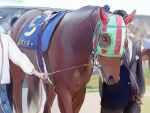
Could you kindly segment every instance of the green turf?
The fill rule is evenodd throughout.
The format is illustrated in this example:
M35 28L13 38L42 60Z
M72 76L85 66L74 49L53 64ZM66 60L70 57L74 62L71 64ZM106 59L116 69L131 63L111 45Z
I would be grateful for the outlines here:
M97 92L99 88L98 84L98 80L99 76L97 75L93 76L92 76L89 83L88 83L87 87L87 91L90 92Z
M150 113L150 94L147 95L147 93L143 100L142 109L142 113Z
M150 79L150 72L149 68L147 64L145 64L143 68L144 70L144 75L147 80L147 78Z

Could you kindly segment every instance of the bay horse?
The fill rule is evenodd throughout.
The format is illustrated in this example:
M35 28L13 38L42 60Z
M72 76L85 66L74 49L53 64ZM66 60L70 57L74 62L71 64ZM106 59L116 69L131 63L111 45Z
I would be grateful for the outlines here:
M51 76L51 79L54 85L44 83L46 94L46 101L43 113L51 113L50 109L57 92L59 106L61 113L78 113L83 103L85 97L86 89L86 85L89 81L92 74L93 67L90 65L94 65L91 61L93 57L92 51L94 50L94 56L98 54L98 60L101 64L104 75L104 79L107 84L113 84L119 82L119 74L121 61L121 57L123 52L124 44L126 36L126 24L132 20L134 13L123 19L121 16L111 14L107 14L101 7L97 6L86 6L77 10L68 12L65 15L55 29L53 36L48 49L44 54L44 58L46 59L46 63L47 69L49 73L58 72ZM19 68L12 64L11 67L11 72L13 84L13 89L14 105L17 113L22 113L21 86L24 77L24 73ZM18 39L20 33L25 25L34 17L42 13L40 10L34 9L27 12L16 21L12 27L11 31L11 35L14 40ZM39 106L38 102L39 96L38 92L39 90L39 79L30 75L28 78L28 106L34 103L34 107ZM25 49L27 48L20 48L29 58L38 70L39 68L36 59L36 51ZM75 66L79 66L79 67L71 69L70 70L57 72L59 70L64 70Z
M148 61L149 68L150 70L150 49L143 49L142 53L141 53L143 57L142 58L143 61Z

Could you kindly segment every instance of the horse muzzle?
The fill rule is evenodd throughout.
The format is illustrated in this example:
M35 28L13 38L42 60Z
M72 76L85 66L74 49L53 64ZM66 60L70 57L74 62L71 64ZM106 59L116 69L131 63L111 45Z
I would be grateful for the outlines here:
M112 75L110 75L107 80L106 83L109 85L113 85L118 83L120 79L120 78L119 76L116 80Z

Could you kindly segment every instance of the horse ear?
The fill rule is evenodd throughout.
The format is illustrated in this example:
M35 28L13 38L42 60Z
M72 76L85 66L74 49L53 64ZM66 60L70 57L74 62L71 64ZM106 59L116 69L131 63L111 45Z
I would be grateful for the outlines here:
M103 24L107 24L109 20L109 19L104 9L101 7L100 10L100 19Z
M124 21L126 25L132 21L134 16L135 16L136 12L136 10L134 10L131 14L125 17L124 16Z

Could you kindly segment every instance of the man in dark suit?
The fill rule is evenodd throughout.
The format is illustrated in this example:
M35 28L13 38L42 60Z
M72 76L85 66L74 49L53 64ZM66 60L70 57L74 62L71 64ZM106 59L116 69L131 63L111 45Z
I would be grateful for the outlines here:
M101 113L141 113L140 105L141 103L141 99L143 95L145 92L145 87L143 71L141 53L141 43L136 40L133 35L130 34L130 22L127 26L127 39L125 45L125 51L122 57L122 60L123 62L120 68L120 80L117 84L110 86L105 83L102 84L101 104ZM112 13L125 17L129 15L123 10L117 10Z

